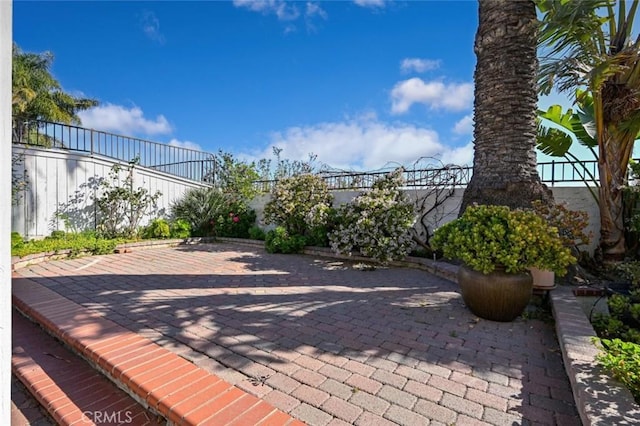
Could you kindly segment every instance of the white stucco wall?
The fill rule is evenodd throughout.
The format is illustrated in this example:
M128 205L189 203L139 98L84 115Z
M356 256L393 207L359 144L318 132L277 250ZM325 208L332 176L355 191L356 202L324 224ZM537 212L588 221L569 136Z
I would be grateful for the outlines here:
M56 216L57 211L67 212L73 225L72 230L95 229L95 208L91 197L94 193L96 179L107 176L114 162L107 158L96 158L59 150L52 150L14 146L14 153L24 153L24 162L22 167L28 173L28 186L19 203L12 207L12 230L18 232L27 238L40 238L48 235L54 230L66 230L64 220ZM168 214L171 202L180 198L187 189L205 185L148 169L137 167L134 173L134 187L146 187L152 195L156 190L162 193L157 205L157 209L144 219L142 224L147 223L149 219ZM594 236L591 244L587 249L592 253L596 247L599 237L599 212L596 204L587 188L582 186L552 188L556 202L564 202L571 210L585 210L589 215L590 220L588 229ZM427 217L427 223L431 230L456 218L461 202L464 189L459 187L451 198L447 198L439 210ZM255 197L250 206L256 210L259 225L267 229L273 228L263 223L264 207L270 198L269 193ZM332 192L334 199L334 205L340 205L350 201L362 191L341 190ZM408 198L413 201L425 194L423 190L406 190Z
M106 178L115 162L106 158L95 158L58 150L51 150L14 146L13 152L24 154L24 160L18 172L27 171L27 187L17 204L12 206L12 224L11 229L29 239L47 236L54 230L74 230L95 229L95 208L92 198L96 193L97 179ZM147 224L150 219L168 214L171 202L180 198L187 189L206 185L140 167L135 167L134 172L134 188L145 187L152 194L159 190L162 194L157 203L157 210L144 218L141 225ZM66 229L64 220L56 215L58 211L67 213L73 228ZM121 172L122 179L125 174Z

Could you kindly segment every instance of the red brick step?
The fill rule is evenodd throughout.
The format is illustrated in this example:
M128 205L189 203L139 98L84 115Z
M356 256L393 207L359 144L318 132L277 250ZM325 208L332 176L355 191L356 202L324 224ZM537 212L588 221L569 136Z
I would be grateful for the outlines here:
M47 332L58 338L90 363L92 367L99 371L125 391L150 413L157 414L175 424L188 426L193 425L262 424L285 425L304 425L288 415L240 389L235 387L153 342L50 290L31 280L13 276L13 304L26 316L43 326ZM37 397L45 406L53 404L57 399L71 396L80 398L83 393L74 393L68 382L68 375L48 380L52 382L36 391ZM34 371L25 382L32 387L48 377ZM56 409L58 418L72 418L69 403ZM28 360L18 359L14 370L22 365L31 365ZM192 392L194 382L199 384L199 392ZM62 389L55 389L59 382L68 386ZM125 403L120 403L117 407L122 410ZM73 418L75 422L79 419L77 412Z
M64 347L35 324L14 311L12 321L13 341L12 370L16 376L36 398L58 424L87 424L98 423L104 425L113 425L125 423L136 425L148 425L157 424L155 416L149 413L132 398L92 368L83 360Z

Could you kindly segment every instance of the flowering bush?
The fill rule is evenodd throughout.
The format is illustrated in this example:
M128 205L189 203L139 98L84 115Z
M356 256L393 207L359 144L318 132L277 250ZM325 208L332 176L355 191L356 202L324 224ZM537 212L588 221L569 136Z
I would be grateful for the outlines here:
M478 205L469 207L461 217L437 229L431 242L434 249L441 249L445 257L461 259L468 267L485 274L492 272L498 266L504 267L507 273L518 273L533 267L552 271L561 276L566 273L566 267L576 261L558 234L557 228L548 225L544 219L532 211L512 210L505 206Z
M266 204L264 212L265 222L281 226L291 235L307 236L313 228L324 225L332 203L332 197L325 182L320 177L309 174L303 174L285 178L278 181L271 193L271 200Z
M403 183L401 175L402 170L398 169L373 184L372 189L362 193L347 204L338 209L336 216L337 227L329 234L331 248L337 253L348 254L355 250L382 263L405 257L413 247L414 243L409 232L415 220L412 204L407 200L404 194L400 189Z
M256 218L256 214L254 210L249 208L241 202L231 202L226 207L227 212L218 215L213 224L214 235L220 237L249 238L249 229L255 224Z

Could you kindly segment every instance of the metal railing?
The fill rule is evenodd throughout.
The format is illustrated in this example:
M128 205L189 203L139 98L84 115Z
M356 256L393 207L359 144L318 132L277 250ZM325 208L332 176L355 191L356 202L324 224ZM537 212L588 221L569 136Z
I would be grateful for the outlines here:
M32 121L13 128L13 143L64 150L108 157L122 161L129 162L138 157L139 165L194 181L215 183L217 172L216 155L191 149L70 125L41 121ZM586 183L593 186L593 180L598 181L598 165L596 160L589 160L578 163L567 161L555 161L538 163L538 172L542 181L551 186L570 183ZM410 169L403 172L405 187L414 188L443 185L461 187L467 185L472 175L472 166L444 166ZM371 188L372 184L391 170L368 172L356 172L326 171L318 173L331 189L339 190ZM261 180L254 183L256 189L263 192L270 191L277 180Z
M587 160L579 163L567 161L555 161L538 163L537 168L541 181L550 186L554 186L558 184L587 184L595 187L594 180L598 182L599 175L597 160ZM471 166L444 166L446 167L426 168L404 170L403 175L405 187L410 188L432 187L441 185L463 187L469 183L473 171ZM391 170L371 172L322 172L317 174L327 183L330 190L356 190L370 188L374 182L390 172ZM254 182L257 190L265 192L269 192L277 180L262 180Z
M129 162L137 158L139 165L190 180L202 182L214 182L216 174L216 158L214 154L156 142L70 125L41 121L32 121L16 126L13 130L13 143L84 153L92 156L97 155L107 157L125 162Z

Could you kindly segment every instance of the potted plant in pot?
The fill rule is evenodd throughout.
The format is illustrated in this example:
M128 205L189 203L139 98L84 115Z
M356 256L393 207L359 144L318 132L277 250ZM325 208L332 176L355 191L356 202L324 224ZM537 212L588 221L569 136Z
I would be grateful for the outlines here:
M589 244L592 236L591 232L586 231L589 221L589 215L584 211L578 211L570 210L563 204L549 204L539 200L532 203L533 211L541 217L550 225L558 229L558 232L563 245L571 250L574 256L578 256L580 246ZM529 268L533 278L533 288L544 291L552 290L555 286L555 275L553 271L542 269L535 267Z
M498 321L511 321L520 315L529 302L532 292L532 279L528 270L531 266L553 271L559 275L565 275L567 266L576 261L568 248L564 246L556 228L552 227L542 218L532 211L512 210L505 206L475 205L468 208L461 217L444 225L436 231L432 240L433 248L442 251L445 257L459 259L464 263L459 269L458 278L464 302L472 312L482 318Z

